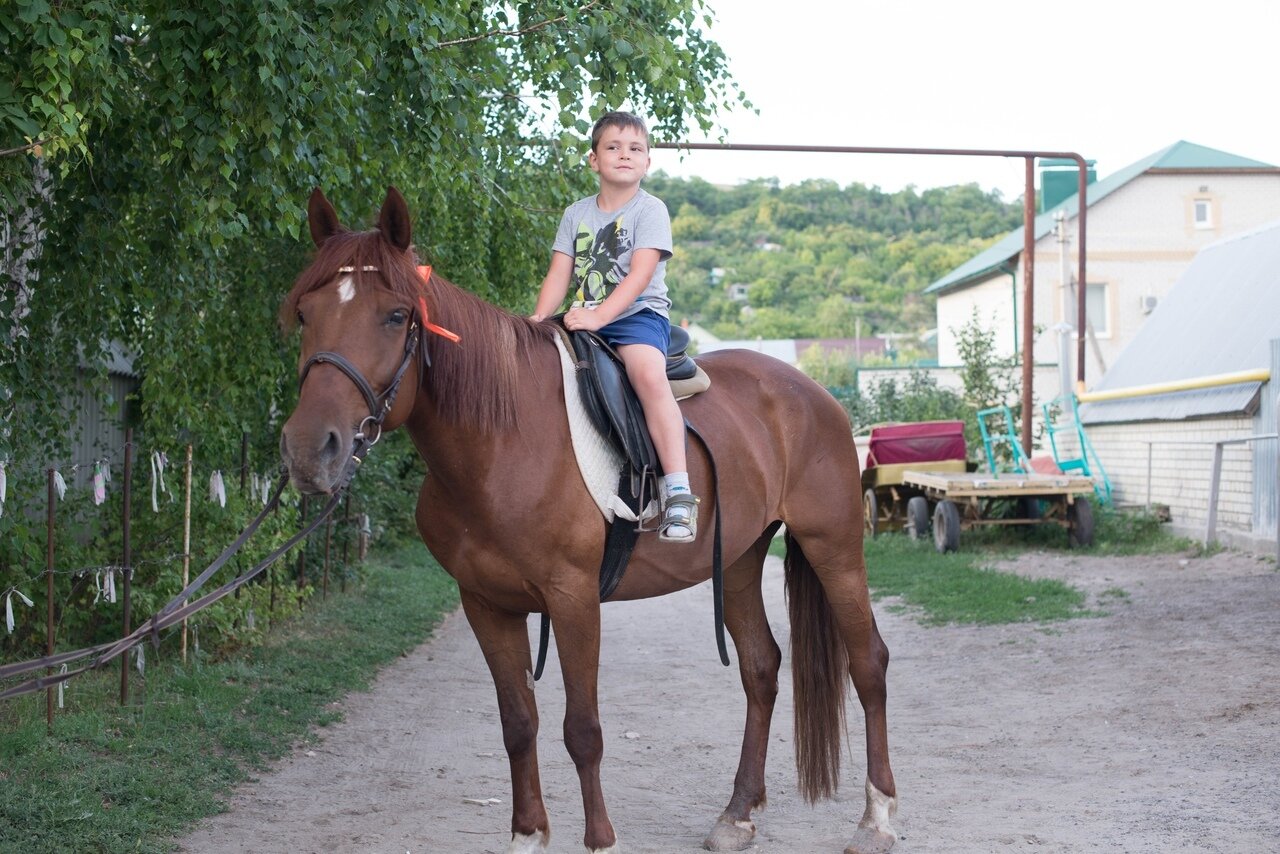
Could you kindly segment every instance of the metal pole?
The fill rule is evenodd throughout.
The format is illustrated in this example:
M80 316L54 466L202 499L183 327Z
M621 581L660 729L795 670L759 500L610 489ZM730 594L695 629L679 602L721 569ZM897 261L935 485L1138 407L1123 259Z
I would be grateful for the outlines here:
M1084 160L1077 155L1078 173L1078 263L1077 290L1077 368L1076 381L1078 390L1084 391L1086 373L1085 354L1087 325L1086 303L1087 285L1085 257L1086 253L1087 165Z
M1030 162L1035 158L1059 158L1074 160L1078 167L1078 279L1079 285L1077 389L1083 390L1085 379L1085 337L1086 319L1083 297L1086 285L1086 235L1088 166L1082 155L1072 152L1062 152L984 149L945 149L885 147L707 143L672 142L651 144L652 149L742 151L852 154L880 154L1025 158L1028 162L1028 173L1032 168ZM1034 229L1028 227L1025 250L1028 254L1033 253ZM1028 176L1028 187L1033 186L1033 178Z
M1218 505L1218 493L1221 474L1223 455L1223 442L1216 442L1214 446L1214 453L1211 471L1211 479L1208 498L1208 505L1204 545L1207 549L1216 539L1216 521Z
M240 458L240 493L243 498L246 492L248 468L247 457L249 436L248 432L242 432L242 436Z
M1147 441L1147 511L1151 510L1151 447L1156 443L1149 439Z
M133 448L133 431L129 428L126 432L122 497L123 501L123 547L122 570L123 592L123 636L129 636L131 628L131 507ZM127 651L121 658L120 705L127 705L129 694L129 656Z
M1021 439L1024 453L1029 459L1032 454L1033 370L1034 366L1034 270L1035 219L1034 157L1028 156L1025 160L1023 278L1022 365L1022 409Z
M189 443L186 447L184 522L183 545L183 565L182 580L184 590L189 583L190 552L192 467L193 459L193 446ZM188 619L184 617L181 626L181 657L184 664L187 660L188 638ZM185 599L183 605L187 604Z
M54 541L56 505L55 471L52 467L47 470L47 537L46 560L46 597L47 603L46 654L50 656L54 654L54 632L55 620L54 597ZM51 685L46 692L46 707L47 731L50 736L53 732L54 702L54 689ZM51 675L54 671L51 666L46 672Z

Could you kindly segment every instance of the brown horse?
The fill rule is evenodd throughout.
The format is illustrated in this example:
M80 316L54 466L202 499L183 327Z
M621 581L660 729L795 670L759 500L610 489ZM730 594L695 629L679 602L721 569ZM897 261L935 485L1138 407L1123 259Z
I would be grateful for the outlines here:
M318 251L283 303L284 323L302 323L301 358L304 380L296 408L282 430L281 453L297 488L308 493L330 493L342 485L351 453L382 408L388 430L404 425L428 468L415 512L421 536L434 557L457 580L463 606L494 679L513 787L510 853L544 851L551 831L540 787L528 614L550 614L566 691L565 745L579 773L585 812L585 846L591 852L619 851L600 782L603 741L597 699L601 614L598 579L607 525L576 470L564 405L562 373L552 326L512 315L431 274L425 282L416 268L408 209L400 193L390 188L374 231L346 232L319 189L309 199L309 224ZM786 581L791 622L796 754L800 791L810 801L833 795L838 784L848 672L864 709L868 766L865 813L848 851L886 851L897 838L889 823L897 797L888 755L886 712L887 649L879 635L869 600L862 546L863 527L858 466L847 414L822 387L784 363L750 351L721 351L697 359L713 381L709 391L682 402L682 411L713 449L719 482L698 442L691 443L689 462L694 491L703 497L703 529L696 544L667 544L643 534L614 598L624 600L664 595L700 583L711 576L715 497L718 492L723 532L725 621L736 649L747 705L744 739L732 797L705 841L711 850L744 850L755 836L751 811L765 803L765 760L781 655L767 622L761 591L762 565L779 525L786 523ZM432 322L461 336L460 344L426 331ZM382 401L401 372L404 380L393 400Z

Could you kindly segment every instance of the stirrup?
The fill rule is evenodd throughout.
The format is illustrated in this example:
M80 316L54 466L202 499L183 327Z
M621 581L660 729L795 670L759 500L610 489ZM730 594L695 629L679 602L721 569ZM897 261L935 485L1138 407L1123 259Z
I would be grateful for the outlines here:
M699 499L691 494L687 493L677 493L668 497L664 507L664 511L662 521L658 529L659 540L664 542L687 543L695 541L697 533L697 519ZM668 530L674 526L681 526L687 528L691 533L687 536L668 536ZM687 508L687 514L672 514L674 508Z

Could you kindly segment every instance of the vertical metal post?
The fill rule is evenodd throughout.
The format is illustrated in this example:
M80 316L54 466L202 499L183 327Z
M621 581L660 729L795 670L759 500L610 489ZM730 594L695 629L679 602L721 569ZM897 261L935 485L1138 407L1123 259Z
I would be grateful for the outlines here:
M1208 498L1208 507L1204 545L1207 549L1216 539L1216 521L1218 505L1218 495L1222 464L1223 452L1223 443L1217 442L1214 446L1214 454L1211 472L1211 479Z
M131 428L126 431L122 496L123 536L122 576L123 586L123 636L128 636L131 631L131 511L133 448L133 432ZM129 656L127 651L121 658L120 705L127 705L129 696Z
M1151 439L1147 439L1147 511L1151 510L1151 448L1155 443Z
M247 461L248 445L249 436L248 432L242 432L242 437L240 455L240 493L243 498L246 492L247 484L248 465Z
M1034 282L1035 206L1034 167L1035 160L1034 156L1026 156L1025 161L1023 280L1022 362L1022 414L1021 436L1022 448L1028 459L1032 454L1033 371L1034 367Z
M191 542L190 536L191 528L191 496L193 465L193 446L189 443L186 447L184 517L182 585L184 590L189 583L189 577ZM188 638L188 620L184 616L181 626L181 657L184 664L187 660ZM188 602L184 599L183 606Z
M47 537L46 560L46 592L47 614L46 637L46 655L54 655L54 632L55 620L54 597L54 543L56 504L55 469L51 467L47 471ZM52 736L54 709L54 689L51 685L46 692L46 713L48 734ZM51 666L46 673L51 675L54 671Z
M1087 329L1086 298L1087 290L1086 267L1086 225L1088 172L1087 163L1082 157L1075 155L1078 166L1078 222L1077 229L1078 251L1077 312L1077 367L1076 378L1077 388L1082 392L1085 388L1086 366L1086 339Z

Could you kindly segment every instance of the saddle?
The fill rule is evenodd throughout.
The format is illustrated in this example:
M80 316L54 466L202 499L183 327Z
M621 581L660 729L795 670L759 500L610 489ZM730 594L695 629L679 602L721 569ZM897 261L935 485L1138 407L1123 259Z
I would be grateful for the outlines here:
M643 528L646 507L660 494L658 480L662 471L639 401L626 375L625 367L617 353L595 333L586 331L570 332L562 328L575 359L576 375L583 404L593 425L621 454L623 463L619 472L618 496L639 523L631 525L616 517L610 527L601 573L600 594L602 601L608 598L619 583L639 533ZM673 325L667 355L667 376L678 401L709 388L710 378L686 352L690 337L684 328Z
M593 332L570 332L562 326L563 315L555 317L557 330L567 342L565 351L574 353L574 370L582 403L593 425L622 455L617 495L628 507L637 523L633 526L615 514L609 528L599 574L599 599L604 602L612 595L623 576L644 521L642 497L659 495L657 477L661 469L644 417L643 411L627 378L625 368L616 352ZM707 455L715 498L712 556L713 603L717 645L721 664L729 665L723 618L723 568L718 481L714 457L707 441L686 418L684 427L700 441ZM667 376L678 401L710 388L710 378L686 352L690 336L682 327L672 327L667 356ZM550 636L550 615L545 610L541 615L538 650L533 677L537 681L543 673Z

